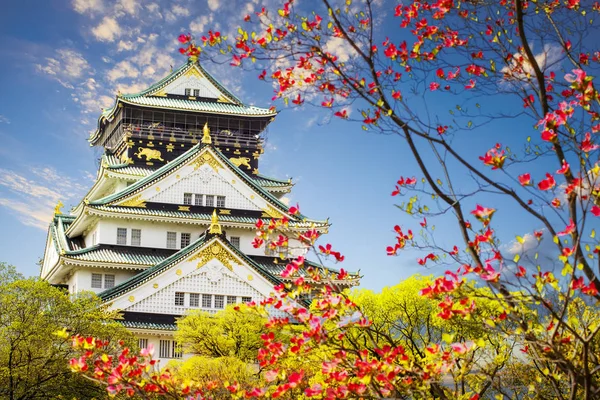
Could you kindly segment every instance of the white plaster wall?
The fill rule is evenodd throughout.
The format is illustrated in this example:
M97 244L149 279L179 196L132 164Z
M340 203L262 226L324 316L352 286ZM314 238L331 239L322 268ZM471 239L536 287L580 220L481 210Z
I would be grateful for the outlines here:
M193 166L189 166L183 167L179 173L171 175L159 182L152 188L145 190L142 196L151 202L167 203L183 205L184 193L194 193L214 196L218 195L226 197L225 208L252 210L260 210L261 208L254 203L250 197L258 197L249 192L245 186L237 179L221 168L217 174L211 167L205 165L195 171Z
M95 245L97 243L100 243L100 233L98 228L98 224L96 224L84 237L85 248ZM94 233L96 233L96 242L95 244L94 241Z
M201 78L197 76L181 76L165 88L165 92L169 94L185 95L185 88L192 88L191 96L194 94L193 89L199 89L200 91L199 97L213 98L217 99L220 93L214 85L204 77Z
M68 281L69 289L72 292L74 284L76 292L85 291L91 291L97 293L107 290L104 288L92 288L91 285L92 273L107 274L111 274L115 275L115 286L125 281L135 275L136 271L124 270L120 270L105 268L82 268L74 272L74 273Z
M214 295L236 296L236 303L240 303L243 297L249 297L254 301L261 301L265 296L247 282L248 276L242 278L222 265L218 260L212 260L205 265L163 287L160 282L154 293L128 308L127 311L154 313L182 315L190 310L199 309L209 312L214 313L223 309L214 307ZM213 295L212 307L207 308L202 307L202 294L208 294ZM200 294L200 302L198 307L190 307L190 293ZM184 293L184 306L175 306L175 292ZM250 274L254 280L254 274Z
M181 233L190 233L192 242L196 240L200 235L208 229L209 225L187 225L183 224L150 222L146 221L114 220L103 220L98 223L100 234L100 243L117 245L117 228L128 228L127 245L131 245L131 229L141 229L141 247L160 248L167 248L167 232L177 232L177 249L180 249Z
M148 346L153 345L154 349L153 359L158 360L156 368L158 369L166 367L169 362L176 361L183 361L191 357L191 354L183 354L181 358L160 358L160 340L169 340L173 341L173 333L169 331L165 331L164 334L158 335L159 334L143 333L136 333L136 337L146 339L148 340Z
M181 233L191 233L191 242L198 239L209 227L209 225L196 225L174 224L142 221L116 220L100 220L97 225L98 237L98 243L116 245L117 239L117 228L127 228L128 232L127 245L131 245L131 229L141 229L141 247L158 248L167 248L167 232L177 232L177 249L179 249L181 244ZM228 228L223 227L229 240L232 236L240 237L240 249L243 253L253 255L264 255L264 248L256 249L252 246L252 242L255 236L255 230ZM91 245L86 236L86 246ZM91 242L91 232L89 236L89 241Z
M52 237L49 233L48 236L46 246L46 252L44 258L43 264L42 277L45 277L46 274L55 267L58 261L59 257L52 239Z

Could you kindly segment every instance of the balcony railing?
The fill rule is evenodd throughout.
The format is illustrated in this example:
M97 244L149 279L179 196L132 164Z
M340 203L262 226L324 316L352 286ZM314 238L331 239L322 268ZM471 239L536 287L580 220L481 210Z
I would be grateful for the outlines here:
M184 129L177 127L168 127L164 126L160 123L137 124L123 123L119 123L111 135L106 144L106 148L113 149L117 146L124 135L134 138L160 141L184 143L190 143L194 144L199 142L203 135L202 129ZM211 136L213 144L217 146L224 146L256 149L261 147L263 143L262 139L255 136L259 136L250 132L236 131L217 128L211 131Z

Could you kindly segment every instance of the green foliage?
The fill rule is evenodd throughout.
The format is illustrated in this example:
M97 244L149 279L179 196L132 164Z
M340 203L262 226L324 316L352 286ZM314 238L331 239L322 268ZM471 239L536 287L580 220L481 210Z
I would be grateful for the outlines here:
M16 271L16 267L5 262L0 262L0 286L25 278L23 275Z
M105 390L78 375L73 374L69 369L68 360L75 355L69 335L61 335L56 332L78 333L107 338L131 339L131 335L118 323L109 321L116 314L107 312L101 305L99 300L93 294L83 294L75 298L70 298L66 292L36 279L23 279L14 269L3 264L0 285L0 362L0 394L2 398L14 399L89 398L106 398Z
M182 380L192 380L206 386L211 382L225 381L227 386L236 382L242 388L248 390L261 384L258 367L256 364L249 364L235 357L219 357L215 358L200 356L194 356L182 362L172 362L168 366L175 376L179 376ZM224 388L211 393L215 399L227 399L231 398L231 393Z
M255 313L239 312L234 310L233 306L229 306L225 309L213 315L202 311L192 312L178 322L178 329L175 335L176 340L180 343L184 352L207 357L234 357L243 361L256 361L257 351L261 348L262 342L260 336L264 331L265 319Z

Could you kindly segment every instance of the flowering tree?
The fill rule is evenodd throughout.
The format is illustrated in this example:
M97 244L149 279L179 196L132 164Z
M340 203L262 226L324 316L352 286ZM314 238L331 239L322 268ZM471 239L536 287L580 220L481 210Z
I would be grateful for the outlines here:
M416 1L390 6L371 0L322 1L309 10L289 0L276 9L249 14L233 41L212 30L200 38L198 46L191 35L181 35L182 52L190 57L228 55L234 67L259 68L261 80L271 81L276 89L273 99L299 106L310 103L331 110L331 116L358 123L365 130L397 135L418 166L418 171L405 171L391 194L405 199L399 208L416 219L412 226L395 226L396 241L386 249L391 256L410 248L421 251L415 261L423 266L442 265L448 270L421 289L421 295L437 302L437 317L447 321L477 320L481 327L496 333L504 345L517 347L500 357L492 356L498 347L494 340L440 341L419 344L420 351L408 351L406 345L383 343L373 338L372 321L341 288L340 282L352 278L342 269L338 275L310 269L308 275L300 275L301 257L290 263L282 275L288 281L257 308L274 307L287 311L292 319L270 318L267 329L280 329L294 320L304 329L287 345L265 333L259 359L265 370L265 385L243 392L234 384L228 387L234 396L297 398L300 391L307 398L390 397L477 399L490 396L494 387L496 398L532 398L543 393L558 399L591 399L600 396L599 324L599 243L594 230L600 220L599 144L600 117L593 75L600 61L600 53L594 48L600 4L574 0ZM487 350L493 362L457 391L442 383L445 376L467 374L472 370L464 367L474 352ZM510 118L520 132L497 134L482 154L472 154L471 138ZM255 246L273 245L289 239L285 220L274 220L267 226L259 226ZM532 380L521 380L524 392L503 392L499 380L505 370L517 381L520 371L527 371ZM434 236L431 221L452 218L457 241ZM314 248L319 255L342 261L343 256L327 245ZM530 239L551 245L541 255L524 246ZM308 230L297 237L312 249L319 233ZM457 104L448 114L428 111L433 104ZM498 227L496 215L513 220L510 233ZM309 308L299 299L316 290L320 291ZM322 367L318 375L304 373L316 359ZM471 282L488 286L484 292ZM502 244L514 238L514 245Z

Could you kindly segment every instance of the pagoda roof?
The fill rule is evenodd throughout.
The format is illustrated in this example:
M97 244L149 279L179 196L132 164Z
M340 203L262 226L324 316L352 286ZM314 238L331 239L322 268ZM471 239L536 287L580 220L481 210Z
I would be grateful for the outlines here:
M186 247L169 256L153 266L141 272L122 283L99 294L99 297L104 301L108 301L124 294L142 285L160 274L172 266L182 261L189 255L201 249L211 245L217 241L240 258L244 262L256 271L274 285L280 284L284 281L280 275L289 261L272 257L256 256L250 256L245 254L231 244L223 234L213 234L205 232L203 235ZM318 264L306 260L304 265L299 272L303 277L309 275L305 268L310 267L321 269L328 273L333 274L339 273L336 269L324 267ZM359 279L358 274L350 274Z
M99 296L104 302L120 296L152 279L173 265L183 260L190 254L217 241L218 241L229 250L235 254L270 282L275 285L282 283L282 280L265 269L235 247L222 235L216 235L208 233L204 233L191 244L163 260L157 264L141 272L122 283L112 288L100 293Z
M130 207L114 205L102 205L88 204L89 210L97 210L102 212L106 212L131 216L150 217L175 218L179 220L186 220L191 223L210 224L212 212L194 212L174 210L168 210L137 207ZM219 214L219 220L225 224L247 224L254 228L254 225L260 220L267 224L269 223L270 219L260 218L254 216L223 214ZM316 221L308 220L289 221L290 226L294 228L301 228L306 229L316 227L329 227L327 221Z
M146 188L164 176L178 168L183 166L194 157L205 151L211 152L220 161L230 169L241 179L260 195L265 200L285 214L288 214L288 206L283 203L272 194L262 187L256 180L251 178L243 171L234 164L217 149L211 144L199 143L189 150L170 162L155 170L150 174L137 181L121 191L102 198L89 202L90 205L114 205L119 201L133 194ZM302 215L291 216L290 220L302 220L307 218Z
M125 265L147 266L154 265L162 261L174 253L174 250L136 247L101 244L98 244L93 246L75 251L66 251L63 256L76 260L90 262L94 262L111 263Z
M133 175L143 177L151 174L155 170L151 168L135 166L123 162L113 155L107 154L102 155L102 162L106 169L111 170L109 171L127 175ZM250 176L256 183L265 188L288 188L294 185L290 179L285 180L266 176L262 174L258 174L255 176Z
M135 166L121 161L115 156L110 154L104 154L101 159L101 163L104 168L112 172L127 175L131 175L135 176L140 177L146 176L150 174L155 170L151 168Z
M117 94L114 106L104 110L98 120L98 127L88 139L93 146L100 136L102 122L113 118L121 103L153 108L168 109L183 111L235 116L256 117L273 117L278 113L274 110L247 105L226 88L217 80L198 62L190 58L187 62L171 72L165 77L141 92L128 94ZM171 95L164 90L178 79L196 77L201 84L202 96L198 97Z

